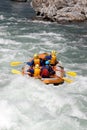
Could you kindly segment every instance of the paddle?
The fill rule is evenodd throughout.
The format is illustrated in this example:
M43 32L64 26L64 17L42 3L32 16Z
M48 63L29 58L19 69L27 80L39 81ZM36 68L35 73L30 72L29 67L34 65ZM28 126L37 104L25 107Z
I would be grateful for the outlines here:
M14 74L22 74L22 72L18 70L14 69L13 69L10 71ZM69 82L67 83L72 83L74 81L68 78L64 77L63 76L64 81Z
M10 66L17 66L24 63L25 62L14 61L16 62L10 62Z
M22 74L22 72L15 69L13 69L10 71L14 74Z
M64 81L68 82L69 83L75 82L74 81L68 78L64 77L63 76Z
M10 66L17 66L22 64L25 63L30 66L31 66L31 62L22 62L17 61L13 62L10 62Z
M73 76L73 77L77 76L77 73L72 71L69 71L65 73L69 75L69 76Z

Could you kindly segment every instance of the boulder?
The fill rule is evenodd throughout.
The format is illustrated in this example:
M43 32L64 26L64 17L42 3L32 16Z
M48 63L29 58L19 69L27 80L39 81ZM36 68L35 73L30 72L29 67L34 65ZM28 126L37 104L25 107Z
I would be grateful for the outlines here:
M70 22L77 21L83 21L87 20L87 0L32 0L31 3L31 5L36 12L36 16L38 16L42 18L43 19L47 19L49 21L59 22L63 21L61 22L66 21Z
M27 0L12 0L10 1L21 2L27 2Z

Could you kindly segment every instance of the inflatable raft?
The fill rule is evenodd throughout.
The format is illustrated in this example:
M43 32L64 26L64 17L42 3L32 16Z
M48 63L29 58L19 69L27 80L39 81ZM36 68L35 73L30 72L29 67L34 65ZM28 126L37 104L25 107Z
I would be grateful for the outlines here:
M64 83L64 77L63 79L64 75L64 66L63 68L59 62L54 66L52 66L54 71L55 71L55 74L50 76L49 78L44 78L40 77L39 79L44 83L47 84L51 84L58 85ZM26 73L29 68L28 64L27 66L26 64L23 68L22 73L25 74L26 74ZM44 59L47 54L48 56L48 53L42 53L44 54L39 54L39 58L42 59ZM30 75L29 74L29 76L30 76ZM34 77L34 76L33 75L33 77Z

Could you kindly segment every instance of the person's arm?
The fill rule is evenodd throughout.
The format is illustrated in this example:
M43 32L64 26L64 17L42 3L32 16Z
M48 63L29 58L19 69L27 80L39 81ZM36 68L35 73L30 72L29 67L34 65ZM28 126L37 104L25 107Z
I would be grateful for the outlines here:
M34 60L33 60L30 62L25 63L30 66L33 66L34 64Z
M52 56L50 55L48 55L44 58L47 60L51 60Z
M51 66L49 66L49 70L50 74L54 75L55 73L55 72Z

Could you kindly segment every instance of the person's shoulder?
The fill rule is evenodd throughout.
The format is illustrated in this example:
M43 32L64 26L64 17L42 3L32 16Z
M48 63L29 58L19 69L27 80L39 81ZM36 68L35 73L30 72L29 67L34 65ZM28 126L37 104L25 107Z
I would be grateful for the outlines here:
M47 55L46 58L51 58L52 56L51 55Z

